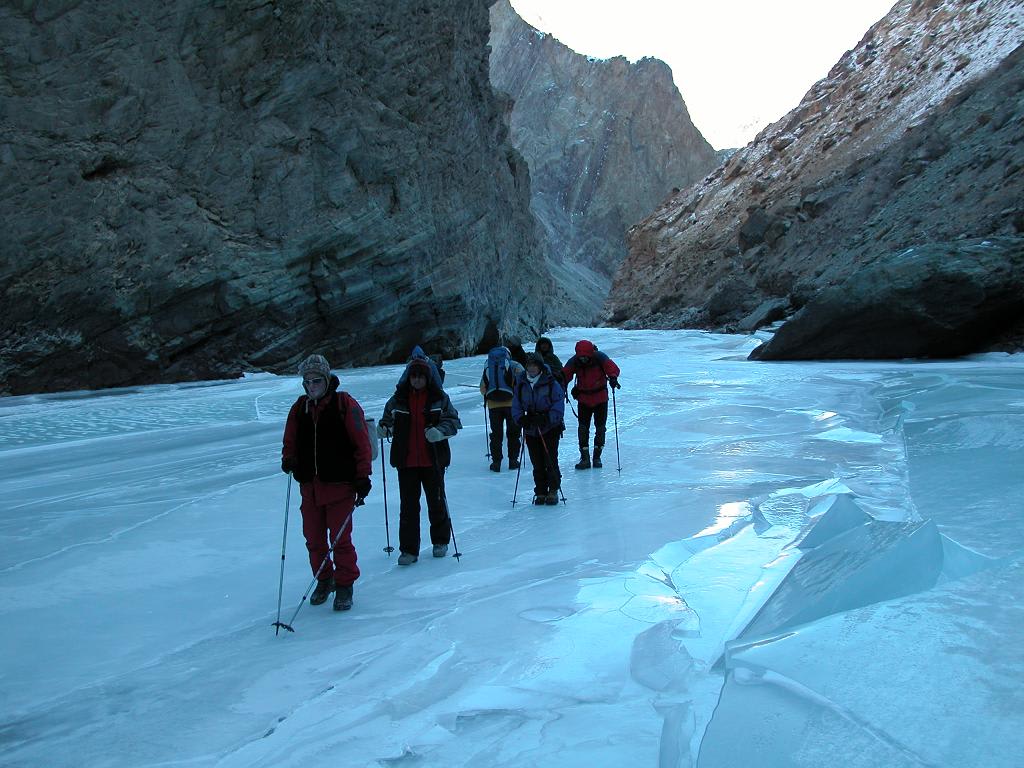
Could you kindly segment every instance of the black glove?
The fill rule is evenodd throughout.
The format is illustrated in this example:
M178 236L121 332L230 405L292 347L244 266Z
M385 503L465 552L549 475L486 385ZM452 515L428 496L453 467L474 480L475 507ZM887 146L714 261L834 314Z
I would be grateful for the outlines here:
M281 468L284 473L289 474L294 472L298 467L298 459L295 457L283 457L281 463Z
M529 428L535 426L535 415L528 413L526 413L521 416L519 424L523 428Z
M617 377L611 376L613 377L609 377L609 383L612 389L617 389L621 388Z
M572 398L578 400L578 388L577 386L573 386L570 391Z
M361 502L370 492L372 485L371 481L369 477L360 477L353 482L353 486L356 492L357 498L357 503Z

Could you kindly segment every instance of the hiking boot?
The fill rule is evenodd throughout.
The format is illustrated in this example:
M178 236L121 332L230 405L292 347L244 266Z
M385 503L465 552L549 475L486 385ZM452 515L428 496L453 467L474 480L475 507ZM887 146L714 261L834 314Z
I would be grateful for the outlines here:
M447 554L448 548L448 544L435 544L432 551L433 557L438 558L444 558Z
M489 467L490 471L495 472L501 472L501 459L496 459L490 463Z
M546 503L546 494L540 493L536 493L533 499L533 505L542 505Z
M583 446L580 450L581 457L579 462L575 465L575 469L582 470L591 468L589 449Z
M418 560L418 556L410 553L402 552L398 559L398 565L403 566L407 566L417 562Z
M601 468L603 465L601 459L601 455L603 450L603 446L595 445L593 455L593 459L592 464L593 468Z
M509 469L510 471L514 470L518 470L520 466L520 462L515 459L509 459Z
M559 502L558 490L555 490L548 493L545 498L545 505L557 505Z
M333 611L342 611L351 609L353 600L353 589L352 585L338 585L336 589L333 607Z
M318 580L317 586L310 598L310 605L316 605L323 604L331 593L335 591L335 583L333 578Z

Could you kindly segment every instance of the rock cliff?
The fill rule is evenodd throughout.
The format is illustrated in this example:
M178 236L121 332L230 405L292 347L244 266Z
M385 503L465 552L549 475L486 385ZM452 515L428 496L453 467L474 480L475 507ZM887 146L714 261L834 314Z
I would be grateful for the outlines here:
M1012 0L957 2L950 0L901 0L804 98L799 106L699 183L666 201L657 212L630 233L630 255L617 275L608 306L612 321L627 325L751 329L800 308L823 289L846 285L850 296L868 296L854 284L866 266L891 262L909 249L925 246L929 253L969 254L987 238L1001 238L1002 248L985 263L1020 252L1010 241L1024 231L1024 71L1020 46L1024 36L1024 7ZM971 338L978 349L1011 332L1021 316L999 311L999 322ZM901 354L879 335L874 347L886 356ZM857 357L870 357L871 339L857 344ZM866 312L869 306L847 304L848 312ZM942 343L930 345L928 354L942 354ZM947 335L948 351L963 349ZM835 347L829 356L846 356Z
M717 154L693 125L667 65L651 57L632 64L623 57L601 60L576 53L550 35L540 32L520 18L507 0L498 0L491 8L491 80L495 88L512 96L513 104L510 115L511 140L530 166L532 209L541 223L556 283L568 294L570 304L578 309L577 322L591 323L601 314L613 274L627 254L626 229L648 216L673 188L684 188L718 165Z
M547 322L547 275L529 208L528 168L508 141L503 104L488 83L488 8L485 0L277 0L271 3L138 3L125 0L58 0L0 5L0 297L0 394L234 376L245 370L290 371L303 354L320 350L337 366L402 360L414 342L447 355L471 352L503 331L536 332Z

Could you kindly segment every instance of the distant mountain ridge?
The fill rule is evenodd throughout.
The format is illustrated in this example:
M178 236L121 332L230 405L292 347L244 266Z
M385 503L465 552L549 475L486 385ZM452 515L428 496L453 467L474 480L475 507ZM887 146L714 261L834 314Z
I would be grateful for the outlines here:
M600 315L614 273L626 255L625 231L651 213L671 190L691 184L719 164L717 154L693 124L667 65L650 57L631 64L623 56L605 60L578 54L550 35L537 30L520 18L507 0L499 0L491 6L490 77L495 88L510 95L513 101L509 116L511 141L529 163L531 182L531 209L539 220L548 252L549 269L582 323L592 322Z
M691 327L750 330L803 307L822 290L856 280L866 266L894 258L907 249L929 245L931 253L954 252L959 241L969 250L986 238L1000 238L1008 272L1016 274L1016 248L1009 240L1024 233L1024 112L1020 47L1024 39L1024 6L1011 0L972 2L902 0L806 94L800 105L697 184L672 197L630 233L630 255L617 274L608 305L611 321L632 327ZM975 338L976 349L1013 333L1013 309ZM857 356L871 356L862 343ZM867 296L851 284L849 293ZM843 356L841 345L831 354Z

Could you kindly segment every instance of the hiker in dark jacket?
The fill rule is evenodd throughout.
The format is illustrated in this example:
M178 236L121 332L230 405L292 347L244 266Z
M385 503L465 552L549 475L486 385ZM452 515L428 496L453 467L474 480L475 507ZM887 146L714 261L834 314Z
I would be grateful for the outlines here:
M298 367L306 394L298 398L289 411L283 438L281 470L292 475L300 484L301 503L300 510L311 569L319 581L310 599L311 606L324 603L331 592L335 592L334 610L346 610L352 607L353 585L360 575L356 551L352 542L352 512L371 491L372 450L361 406L349 394L337 390L340 383L323 356L315 354L306 358ZM330 542L335 542L332 563Z
M509 466L509 470L518 470L520 461L521 449L521 427L513 420L511 408L515 378L525 370L510 358L509 350L504 347L496 347L489 352L480 384L480 390L484 398L490 429L490 440L489 445L491 462L488 469L500 473L505 429L507 429ZM489 372L492 367L497 371L497 381L491 384Z
M528 353L526 370L516 379L512 408L513 419L524 429L524 437L533 467L534 484L534 504L557 505L561 479L558 461L558 443L564 428L564 391L538 353Z
M525 368L527 354L522 345L521 339L518 336L512 335L507 337L506 342L504 346L509 349L510 353L511 359L521 366Z
M590 340L579 340L574 348L576 353L563 368L567 387L575 375L576 383L570 390L571 396L579 402L578 438L581 457L575 469L602 468L601 455L605 442L609 398L607 386L619 388L618 377L621 369L606 355L598 350ZM588 448L591 417L594 421L595 429L593 465Z
M552 374L564 390L565 388L565 380L563 370L563 365L560 359L553 351L553 346L551 340L546 337L540 337L537 341L535 347L535 352L540 355L549 368Z
M434 557L444 557L447 553L451 530L444 487L444 473L451 460L451 452L448 442L462 427L457 411L442 388L441 379L434 364L417 345L396 387L395 394L388 400L377 428L379 438L391 437L390 464L397 469L400 495L399 565L411 565L417 561L421 543L420 522L420 502L421 488L426 499Z

